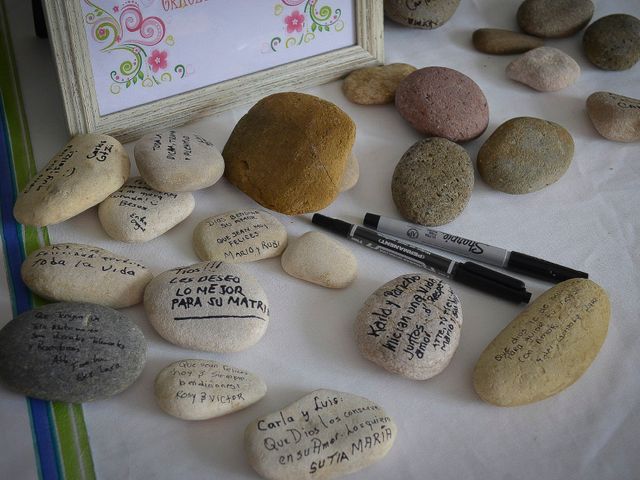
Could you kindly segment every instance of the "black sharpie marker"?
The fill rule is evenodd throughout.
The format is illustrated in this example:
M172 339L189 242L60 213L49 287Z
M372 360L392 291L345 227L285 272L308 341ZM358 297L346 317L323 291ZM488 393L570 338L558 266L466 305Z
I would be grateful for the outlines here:
M519 280L492 270L471 262L460 263L410 244L391 236L380 233L373 230L319 214L314 214L312 218L313 223L370 248L413 264L437 274L493 295L518 303L528 303L532 293L526 291L524 283Z
M500 248L418 225L373 214L366 213L363 224L372 229L402 238L424 245L451 252L487 264L496 266L537 278L556 283L573 278L587 278L589 274L518 252L510 251Z

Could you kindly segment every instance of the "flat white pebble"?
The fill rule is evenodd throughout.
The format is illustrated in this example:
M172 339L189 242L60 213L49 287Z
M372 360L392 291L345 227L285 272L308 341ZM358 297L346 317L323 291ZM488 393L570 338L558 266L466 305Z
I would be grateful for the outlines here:
M579 77L581 72L579 65L574 59L562 51L552 47L539 47L527 52L507 65L506 73L509 78L524 84L538 91L558 91L575 83Z

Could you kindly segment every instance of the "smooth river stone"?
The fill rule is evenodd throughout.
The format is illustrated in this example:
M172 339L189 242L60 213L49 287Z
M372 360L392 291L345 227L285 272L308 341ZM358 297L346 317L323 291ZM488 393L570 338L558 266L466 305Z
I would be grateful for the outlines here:
M224 172L224 161L220 152L212 142L193 132L180 129L172 129L161 132L150 134L142 138L135 144L134 155L140 174L149 186L161 192L189 192L199 190L213 185L220 179Z
M594 3L590 0L525 0L520 6L517 13L518 24L522 30L529 34L546 38L558 38L570 36L578 32L588 24L594 13Z
M455 70L444 67L428 67L417 70L401 81L396 91L395 105L400 115L416 129L427 136L442 137L455 142L469 141L481 135L487 127L489 119L489 111L486 97L478 85L470 78Z
M424 274L407 274L399 277L381 286L368 298L358 314L355 325L356 343L362 355L369 360L391 372L416 380L425 380L438 374L449 364L459 344L463 319L460 301L449 285L434 277Z
M359 179L360 169L359 163L357 157L352 153L351 153L341 180L340 187L340 192L348 191L356 185Z
M330 479L354 472L369 466L384 457L392 447L397 435L397 428L394 422L381 407L366 398L343 392L322 389L314 391L280 410L262 417L249 424L245 431L245 448L250 464L262 478L277 480Z
M109 136L100 134L89 134L74 136L63 149L57 153L17 197L13 212L16 219L22 224L36 226L45 226L62 222L81 213L99 203L112 193L120 188L128 177L130 172L130 162L124 147L115 139Z
M30 290L46 299L71 302L88 302L116 308L128 307L142 302L144 289L154 276L149 269L136 261L123 257L101 248L82 244L67 243L46 246L31 253L22 264L21 275L24 282Z
M286 273L294 277L329 288L344 288L354 281L357 275L357 261L354 255L346 248L339 243L323 233L313 231L306 233L300 237L290 241L288 246L281 258L282 267Z
M575 83L580 75L581 71L577 62L567 54L553 47L539 47L528 52L513 61L507 66L506 71L508 78L524 84L536 90L544 92L561 90Z
M597 67L606 70L626 70L632 68L640 59L640 19L630 15L622 14L616 14L603 17L593 23L587 28L583 37L583 45L587 58Z
M384 12L387 17L396 22L409 27L425 29L434 29L439 27L446 23L454 14L461 0L384 0Z
M515 406L539 401L556 394L568 387L579 379L596 357L606 337L610 318L610 305L607 293L598 285L589 279L571 279L556 285L542 295L512 321L483 351L473 373L474 388L481 398L487 402L501 406Z
M540 39L536 37L508 30L491 28L482 28L473 32L472 40L475 48L479 51L490 54L500 54L498 55L523 53L532 49L543 46L544 42Z
M203 262L166 271L153 279L146 288L144 296L144 307L151 324L161 336L171 343L190 349L224 353L244 350L258 342L266 331L269 321L269 305L265 292L253 277L236 266L217 262Z
M189 359L175 362L163 369L156 377L154 391L156 400L163 411L175 417L187 420L202 420L222 416L245 408L255 403L265 396L267 387L263 380L251 373L213 360Z
M396 88L399 82L409 74L416 70L414 66L402 63L396 63L380 66L368 67L356 70L350 73L345 79L342 85L342 89L346 97L351 101L358 104L368 105L375 104L385 104L394 102Z
M391 187L393 200L401 215L412 222L430 226L442 225L450 222L462 213L470 199L474 183L474 168L467 152L462 146L443 138L428 138L417 142L404 154L394 170Z
M636 99L609 92L596 92L589 96L587 100L587 112L595 128L606 139L622 142L629 142L640 141L640 99Z
M199 258L204 261L218 261L232 264L250 262L280 255L287 246L287 233L285 227L273 216L264 211L252 209L244 209L229 212L211 217L204 220L197 225L193 234L193 243L194 249Z
M559 180L569 167L574 154L574 142L569 132L561 126L553 122L531 117L518 117L507 121L498 127L480 148L477 159L478 171L485 182L494 189L511 194L524 194L537 191Z
M103 399L121 392L133 383L141 373L146 359L146 341L140 329L123 314L108 307L86 303L54 303L23 313L8 323L0 332L0 378L10 387L28 396L45 400L78 403Z
M195 201L193 196L190 192L174 193L160 192L149 187L141 177L136 177L129 180L117 191L112 194L100 204L98 211L100 221L107 234L114 239L125 242L145 242L153 239L161 235L181 222L189 216L195 207Z

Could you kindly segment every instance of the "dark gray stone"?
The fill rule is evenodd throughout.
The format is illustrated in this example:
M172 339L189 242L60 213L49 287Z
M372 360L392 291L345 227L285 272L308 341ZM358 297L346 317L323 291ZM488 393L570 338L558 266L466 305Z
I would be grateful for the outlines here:
M630 15L622 14L615 14L600 18L586 29L583 39L583 44L586 55L593 64L601 69L614 71L630 69L640 60L640 19Z
M590 0L525 0L520 6L517 13L517 20L521 29L529 34L546 38L559 38L573 35L586 26L594 14L594 3Z
M384 0L384 11L387 17L398 23L408 27L426 29L434 29L440 27L452 17L458 7L460 0Z
M102 399L121 392L134 382L143 369L146 358L146 342L141 330L123 314L109 307L86 303L55 303L25 312L8 323L0 332L0 378L10 387L28 396L46 400L79 403Z

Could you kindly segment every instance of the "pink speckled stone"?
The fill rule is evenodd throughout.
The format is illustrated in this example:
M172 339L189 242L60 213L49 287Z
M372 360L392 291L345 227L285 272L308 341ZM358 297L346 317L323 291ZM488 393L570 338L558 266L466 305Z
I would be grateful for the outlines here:
M486 98L479 86L471 79L458 71L443 67L427 67L416 71L406 77L399 85L396 91L395 105L400 114L416 129L429 136L442 137L455 142L462 142L474 139L481 135L487 127L489 119L489 112Z

